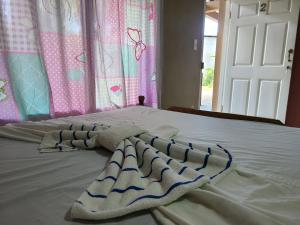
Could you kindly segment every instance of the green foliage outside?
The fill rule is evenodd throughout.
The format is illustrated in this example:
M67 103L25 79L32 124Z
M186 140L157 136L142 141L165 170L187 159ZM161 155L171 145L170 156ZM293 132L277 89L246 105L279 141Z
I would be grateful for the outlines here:
M214 69L212 68L205 68L203 72L203 78L202 85L205 86L212 87L213 83L214 73Z

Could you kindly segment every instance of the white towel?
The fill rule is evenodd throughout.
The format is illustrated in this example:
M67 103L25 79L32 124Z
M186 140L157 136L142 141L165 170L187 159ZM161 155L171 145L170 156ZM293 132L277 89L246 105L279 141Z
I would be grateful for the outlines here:
M235 166L229 151L218 145L197 145L190 143L178 142L172 139L162 139L143 130L131 123L126 123L114 125L96 124L74 124L46 127L42 124L32 123L21 126L5 126L0 129L0 134L8 137L33 141L39 141L43 137L39 148L41 152L66 151L104 147L114 152L105 169L101 173L73 204L71 208L71 216L75 218L95 220L118 217L136 211L165 205L174 201L186 193L209 182L214 182L232 170ZM168 126L164 126L153 131L157 134L167 138L178 133L178 129Z
M55 130L48 133L43 138L39 148L41 152L66 151L72 151L80 149L92 149L98 147L104 147L108 150L113 152L121 141L131 136L134 136L146 132L145 130L141 129L132 123L123 122L116 125L93 124L79 124L61 125L59 130Z
M210 147L176 144L175 140L170 141L154 137L148 134L142 134L139 138L131 137L120 143L113 155L107 166L103 171L96 179L84 192L72 207L71 214L73 218L90 219L94 220L111 218L121 216L136 211L168 204L188 192L222 176L228 172L233 168L232 158L229 152L220 146Z

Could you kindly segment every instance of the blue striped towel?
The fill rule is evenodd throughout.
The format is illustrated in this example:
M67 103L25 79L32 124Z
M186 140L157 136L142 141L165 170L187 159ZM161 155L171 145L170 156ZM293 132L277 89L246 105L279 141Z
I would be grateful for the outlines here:
M152 135L140 129L128 129L130 136L122 139L113 151L113 154L109 162L101 173L73 204L71 210L71 214L72 218L88 219L93 220L105 219L117 217L136 211L155 207L167 204L177 199L193 189L198 188L209 182L213 182L231 171L235 166L230 152L221 146L216 144L211 146L206 144L199 145L171 140L163 139ZM64 151L64 150L87 149L94 148L101 145L101 139L99 140L98 135L101 136L101 132L107 131L112 128L106 125L98 126L85 125L84 127L69 125L68 130L62 130L53 132L50 136L54 138L51 143L53 149ZM46 142L50 140L48 135ZM48 150L50 145L46 143ZM117 132L118 128L113 131Z

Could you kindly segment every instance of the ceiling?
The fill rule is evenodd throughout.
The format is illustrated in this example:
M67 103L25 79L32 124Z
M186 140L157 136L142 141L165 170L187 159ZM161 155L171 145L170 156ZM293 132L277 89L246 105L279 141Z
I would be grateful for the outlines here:
M206 16L210 17L212 19L217 21L219 16L219 0L207 0L206 3Z

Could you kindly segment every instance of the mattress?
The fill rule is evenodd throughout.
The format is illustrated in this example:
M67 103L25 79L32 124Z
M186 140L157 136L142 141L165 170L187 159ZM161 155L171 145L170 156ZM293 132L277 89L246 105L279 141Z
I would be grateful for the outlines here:
M176 127L181 131L174 139L196 143L217 143L231 151L238 166L238 170L228 179L219 185L227 196L235 201L261 213L281 224L300 224L300 162L300 129L270 124L207 117L154 109L146 107L132 107L113 111L90 114L76 117L67 117L48 121L44 123L69 123L81 121L90 122L104 122L113 123L123 121L133 121L141 127L155 133L160 125L171 125ZM208 209L202 209L200 204L189 210L190 204L182 210L182 203L186 200L181 199L176 203L166 207L162 207L160 211L155 213L155 219L149 211L137 212L124 217L104 221L94 222L75 220L70 220L68 211L73 202L94 179L105 165L112 153L105 151L87 151L48 153L41 154L37 150L38 144L4 138L0 138L0 224L9 225L23 224L60 225L81 224L140 224L145 223L149 224L168 223L172 224L176 219L176 215L180 215L181 211L186 211L182 216L184 221L180 223L198 224L195 212L205 213ZM205 214L201 215L203 224L211 224L219 220L227 224L231 224L224 213L209 209L214 218L205 218ZM173 221L166 221L161 213L175 218Z

